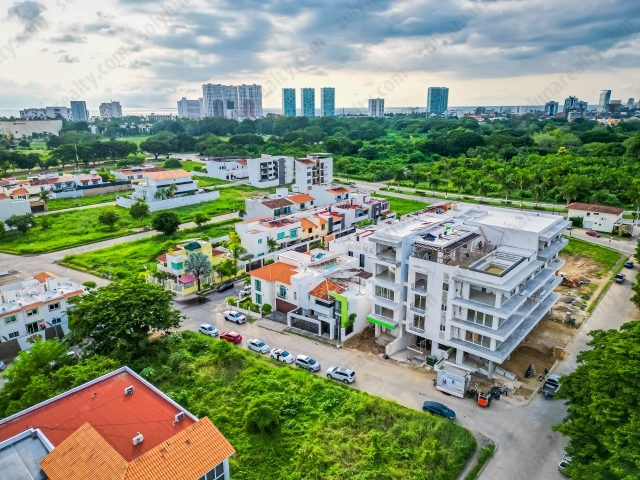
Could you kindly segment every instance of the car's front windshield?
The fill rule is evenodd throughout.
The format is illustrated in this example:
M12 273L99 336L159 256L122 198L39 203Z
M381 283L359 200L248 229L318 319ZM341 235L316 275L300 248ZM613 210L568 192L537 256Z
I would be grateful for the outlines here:
M283 351L282 350L281 355L286 357L290 355L289 352L285 351Z
M308 363L311 365L313 365L317 363L314 359L310 358L309 360L308 358Z

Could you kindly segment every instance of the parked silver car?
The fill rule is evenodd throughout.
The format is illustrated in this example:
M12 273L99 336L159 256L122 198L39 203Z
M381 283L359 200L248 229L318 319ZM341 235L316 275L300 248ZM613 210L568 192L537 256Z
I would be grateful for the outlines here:
M356 378L356 375L354 371L349 369L345 367L329 367L326 374L328 378L337 380L341 381L346 384L354 382Z
M320 370L321 364L313 358L305 355L298 355L295 360L295 364L299 367L308 370L312 372L316 372Z
M270 348L266 343L258 339L251 339L246 342L248 343L247 344L249 349L263 354L269 352Z
M213 337L217 337L219 334L218 330L216 328L209 324L201 324L199 327L198 331L203 334L208 335Z

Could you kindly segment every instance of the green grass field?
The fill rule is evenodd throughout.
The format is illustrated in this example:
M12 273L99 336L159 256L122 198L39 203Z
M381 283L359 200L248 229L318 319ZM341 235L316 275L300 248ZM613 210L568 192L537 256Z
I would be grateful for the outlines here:
M129 216L127 210L119 207L99 207L90 209L56 213L36 218L36 227L32 228L24 235L16 231L7 232L0 240L0 252L15 254L34 254L55 251L136 233L132 229L139 226ZM117 212L120 217L119 221L113 230L98 223L98 217L105 209L111 209ZM41 225L45 217L52 223L49 229L43 229Z
M92 273L105 278L110 274L115 278L123 278L129 275L145 271L156 271L156 257L173 247L181 241L193 238L207 238L212 239L224 236L233 230L233 224L240 219L208 225L191 229L181 230L173 235L169 236L159 234L152 237L124 243L87 253L66 255L61 264L76 269Z
M600 276L604 275L611 270L621 255L618 251L602 246L593 244L589 242L572 237L568 238L569 244L561 251L561 256L585 256L590 258L596 263L600 265L600 269L596 274Z
M62 199L50 199L47 203L49 211L53 211L74 208L79 207L99 204L107 202L115 202L117 195L123 195L130 194L134 190L125 191L114 193L102 194L93 196L85 197Z
M454 480L476 448L476 442L471 433L455 422L402 406L395 402L386 400L290 366L284 366L257 354L237 348L226 342L187 331L172 334L169 340L154 341L144 350L137 353L143 357L133 362L132 367L198 417L208 416L238 452L230 458L231 475L234 480L276 478L280 479L365 480L419 479L440 480Z
M201 204L188 206L179 207L171 210L180 216L182 222L192 221L194 213L199 212L204 212L212 216L221 215L235 211L244 210L245 206L244 200L265 191L246 185L237 185L237 186L219 189L220 193L220 199L215 201L207 202Z
M373 196L385 199L389 201L390 205L390 210L397 213L398 218L406 214L421 210L429 205L428 203L420 201L401 198L375 193Z

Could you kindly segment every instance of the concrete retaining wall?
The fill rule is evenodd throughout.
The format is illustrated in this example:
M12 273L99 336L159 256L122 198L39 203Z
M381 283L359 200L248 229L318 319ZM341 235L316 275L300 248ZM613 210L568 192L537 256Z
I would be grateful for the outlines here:
M219 199L220 195L218 191L204 193L162 200L152 200L147 202L148 205L151 212L170 209L182 206L193 205L205 202L212 201ZM135 199L118 196L117 195L116 200L117 205L127 208L129 208L135 203Z

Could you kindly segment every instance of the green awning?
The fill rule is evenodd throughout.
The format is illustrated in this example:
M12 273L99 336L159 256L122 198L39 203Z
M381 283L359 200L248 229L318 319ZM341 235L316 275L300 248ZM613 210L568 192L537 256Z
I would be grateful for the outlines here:
M391 329L395 329L397 325L391 324L375 318L367 316L367 321L368 321L372 323L377 324L386 328Z

